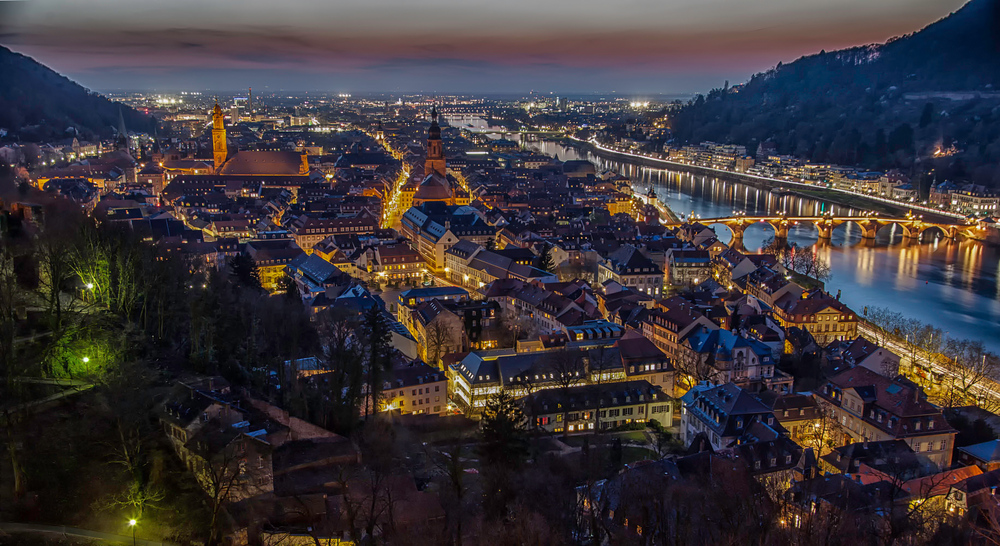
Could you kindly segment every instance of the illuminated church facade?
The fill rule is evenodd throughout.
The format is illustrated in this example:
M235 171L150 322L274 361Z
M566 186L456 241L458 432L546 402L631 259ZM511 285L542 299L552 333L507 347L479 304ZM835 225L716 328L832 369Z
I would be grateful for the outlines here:
M240 151L230 154L228 148L228 143L223 112L217 102L213 110L212 135L214 170L216 175L265 176L305 176L309 174L308 156L305 152L287 151Z
M436 108L432 108L431 115L431 123L428 133L425 162L423 175L415 177L403 188L404 192L413 191L412 206L419 207L426 202L440 202L450 205L466 205L470 203L469 194L454 179L450 179L447 173L447 166Z

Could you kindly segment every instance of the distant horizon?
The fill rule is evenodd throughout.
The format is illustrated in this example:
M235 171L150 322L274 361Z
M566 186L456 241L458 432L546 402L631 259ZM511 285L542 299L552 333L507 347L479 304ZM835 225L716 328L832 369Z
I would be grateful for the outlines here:
M465 92L420 90L400 91L349 91L314 89L274 89L253 86L255 97L278 94L302 95L309 94L335 96L341 93L348 93L353 98L370 98L380 96L396 98L407 96L430 96L470 98L493 100L505 100L526 99L530 96L552 98L558 97L572 100L600 98L617 99L629 99L644 98L669 102L676 99L691 99L700 93L651 93L567 91L562 93L545 91L503 92ZM216 93L222 95L243 96L247 94L248 88L238 89L202 89L188 88L166 89L137 89L119 88L97 89L87 88L93 91L107 95L117 95L131 93L153 93L177 95L184 93L201 93L203 97L208 93Z
M219 92L250 87L285 92L466 94L548 92L559 95L596 94L692 96L718 87L746 82L752 75L810 54L875 43L919 30L965 5L965 0L761 0L752 4L728 0L624 0L620 3L581 6L568 0L542 3L512 0L503 5L470 6L457 0L435 0L421 7L396 0L372 0L364 4L340 1L288 0L280 5L264 0L243 0L236 6L217 0L179 0L169 5L149 5L121 0L33 0L29 2L0 1L0 42L89 88L109 92L187 89Z

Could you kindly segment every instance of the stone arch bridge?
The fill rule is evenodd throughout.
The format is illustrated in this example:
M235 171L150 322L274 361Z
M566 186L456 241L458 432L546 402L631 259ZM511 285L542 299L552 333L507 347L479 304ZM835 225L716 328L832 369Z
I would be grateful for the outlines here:
M863 239L873 240L881 228L894 225L901 227L904 239L919 240L928 230L938 230L945 238L954 239L963 236L974 238L981 228L977 225L958 220L953 223L926 222L920 216L910 215L901 218L883 217L874 215L856 216L836 216L828 215L812 217L808 216L753 216L737 215L733 217L698 219L698 222L705 225L718 224L726 225L732 232L734 241L741 241L747 227L760 223L765 223L771 226L777 240L787 240L789 227L804 223L816 226L819 240L829 240L835 228L845 223L854 222L861 230Z

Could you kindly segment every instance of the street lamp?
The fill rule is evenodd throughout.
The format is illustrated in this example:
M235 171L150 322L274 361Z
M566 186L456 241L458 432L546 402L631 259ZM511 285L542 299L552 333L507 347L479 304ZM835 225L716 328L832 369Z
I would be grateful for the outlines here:
M135 546L136 542L135 534L136 530L137 520L133 518L128 521L128 525L130 526L132 530L133 546Z
M86 364L87 362L88 364L90 360L88 356L87 358L86 356L82 358L82 362ZM133 521L135 520L130 520Z
M87 282L86 287L89 290L93 290L94 286L94 284L92 283L88 283Z

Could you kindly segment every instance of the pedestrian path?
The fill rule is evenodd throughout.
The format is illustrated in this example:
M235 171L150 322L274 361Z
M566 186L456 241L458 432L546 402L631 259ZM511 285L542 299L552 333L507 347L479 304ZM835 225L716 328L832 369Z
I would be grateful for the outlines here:
M16 523L0 522L0 534L21 533L45 534L93 540L103 544L119 544L123 545L134 544L132 536L117 535L70 527ZM135 538L134 542L135 546L177 546L172 543Z

